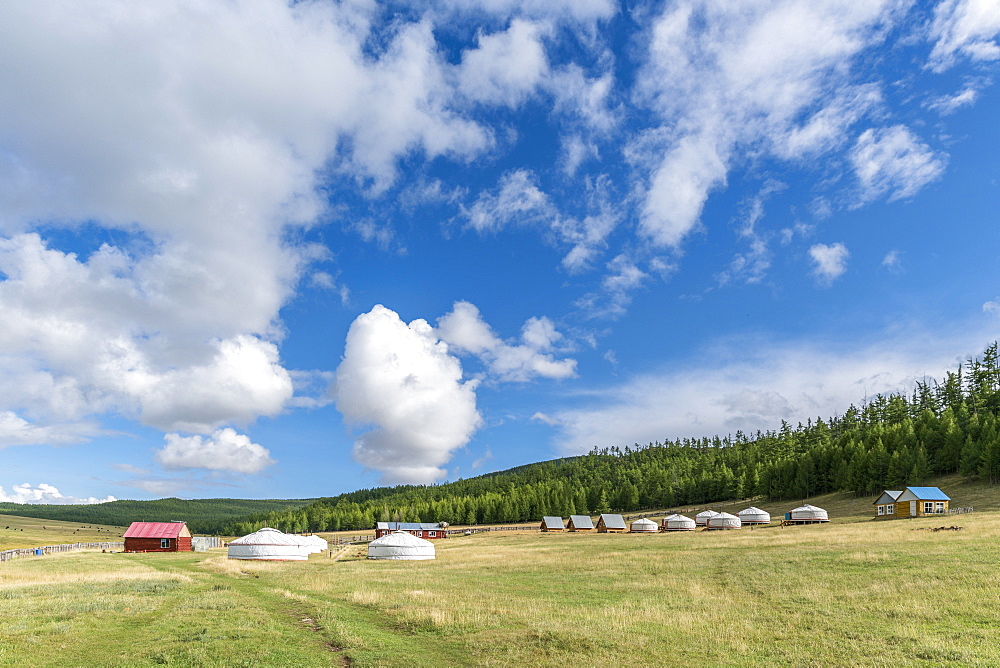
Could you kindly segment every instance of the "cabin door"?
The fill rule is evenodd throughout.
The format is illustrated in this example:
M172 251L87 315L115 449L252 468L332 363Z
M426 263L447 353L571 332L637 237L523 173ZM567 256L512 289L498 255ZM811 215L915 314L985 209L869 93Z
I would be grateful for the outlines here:
M917 501L913 500L914 501L910 501L910 516L912 517L916 517L917 515Z

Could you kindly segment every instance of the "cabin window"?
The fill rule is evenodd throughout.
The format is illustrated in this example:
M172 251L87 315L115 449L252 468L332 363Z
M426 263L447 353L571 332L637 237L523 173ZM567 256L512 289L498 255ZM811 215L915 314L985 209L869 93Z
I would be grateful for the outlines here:
M932 514L934 511L934 503L932 502L924 502L924 513L927 514Z
M938 513L944 513L945 511L945 503L943 502L936 502L935 505L935 512Z
M170 539L165 538L161 538L161 546L160 544L161 549L168 549L170 546Z
M885 506L879 504L877 513L880 517L881 516L885 514Z
M431 531L428 533L429 537L436 537L436 531Z

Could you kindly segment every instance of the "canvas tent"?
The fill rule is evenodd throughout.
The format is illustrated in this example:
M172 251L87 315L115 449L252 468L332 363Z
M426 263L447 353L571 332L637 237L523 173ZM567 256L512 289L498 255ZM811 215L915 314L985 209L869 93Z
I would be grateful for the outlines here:
M641 518L631 523L630 528L630 533L654 533L658 531L657 524L653 521L645 518Z
M324 539L317 535L304 536L309 553L320 553L329 549L328 542Z
M309 551L302 537L286 534L276 529L265 527L253 533L234 540L229 544L228 553L229 558L249 560L273 560L278 561L307 560Z
M742 524L740 518L729 513L721 512L707 519L707 529L712 530L740 529Z
M437 558L434 544L428 540L416 537L409 533L398 531L374 540L369 544L368 553L368 559L379 560L428 560Z
M673 514L666 517L662 520L661 525L663 531L688 531L695 530L697 526L695 520L680 514Z
M696 514L695 519L696 525L701 526L707 526L708 519L718 514L718 512L710 510L706 510Z
M771 520L769 513L758 508L751 506L737 513L743 525L754 524L769 524Z
M829 522L827 511L823 509L809 504L804 505L796 508L787 513L783 524L809 524Z

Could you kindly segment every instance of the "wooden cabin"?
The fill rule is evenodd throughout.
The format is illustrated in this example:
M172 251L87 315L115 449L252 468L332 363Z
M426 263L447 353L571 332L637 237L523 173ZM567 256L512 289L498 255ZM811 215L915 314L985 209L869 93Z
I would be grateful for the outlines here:
M624 533L627 529L625 521L622 515L618 514L601 514L596 527L597 533Z
M394 522L377 522L376 527L376 539L389 535L397 531L402 531L423 539L434 539L447 538L447 530L438 523Z
M908 487L901 491L886 490L873 503L876 507L875 519L885 519L917 517L946 514L949 510L950 497L936 487Z
M873 503L876 507L876 519L888 519L896 517L896 501L903 492L902 490L885 490Z
M586 531L594 531L594 525L591 517L582 515L571 515L566 528L569 532Z
M169 552L192 551L192 536L185 522L133 522L123 535L126 552Z
M544 516L540 525L540 531L545 532L555 532L564 531L565 528L561 517L553 516Z

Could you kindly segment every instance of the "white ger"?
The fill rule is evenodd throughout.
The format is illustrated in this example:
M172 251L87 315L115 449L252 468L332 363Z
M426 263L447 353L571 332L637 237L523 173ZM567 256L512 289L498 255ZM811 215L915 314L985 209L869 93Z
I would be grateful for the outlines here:
M255 532L234 540L228 546L228 557L233 559L256 560L275 560L279 561L300 560L307 560L310 552L301 537L287 534L276 529L265 527Z
M397 531L374 540L369 544L368 553L368 559L385 560L422 560L435 559L435 547L432 542L401 531Z

